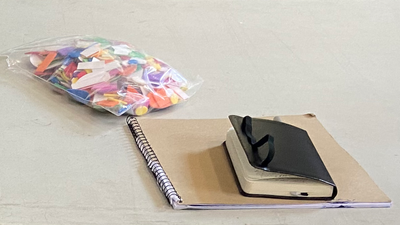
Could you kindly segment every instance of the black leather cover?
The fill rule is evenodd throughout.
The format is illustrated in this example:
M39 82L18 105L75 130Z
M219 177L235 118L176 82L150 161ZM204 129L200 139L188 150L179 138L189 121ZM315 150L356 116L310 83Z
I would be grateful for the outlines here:
M306 131L297 127L281 122L264 119L252 118L252 135L258 140L267 134L273 136L274 142L275 153L273 158L266 167L263 167L258 164L254 156L254 149L248 141L248 138L242 130L242 125L243 117L232 115L229 118L234 128L251 165L262 170L287 174L291 174L317 180L326 183L335 187L332 198L335 197L337 190L335 185ZM268 145L264 145L258 148L260 155L268 155Z

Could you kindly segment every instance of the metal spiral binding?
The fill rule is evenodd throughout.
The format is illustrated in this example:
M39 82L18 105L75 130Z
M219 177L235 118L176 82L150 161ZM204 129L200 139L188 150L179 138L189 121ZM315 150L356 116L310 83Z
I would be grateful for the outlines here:
M168 199L171 205L182 202L182 200L175 189L172 184L161 165L155 153L151 147L144 134L136 118L132 116L128 116L126 121L132 134L139 149L146 160L148 168L151 170L156 179L158 185L160 189Z

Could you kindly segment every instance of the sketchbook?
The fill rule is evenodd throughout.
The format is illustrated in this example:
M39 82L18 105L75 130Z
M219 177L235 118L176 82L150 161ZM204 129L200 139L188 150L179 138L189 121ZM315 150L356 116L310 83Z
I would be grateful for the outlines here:
M136 118L131 116L127 117L127 122L138 149L142 154L147 163L148 168L155 178L155 182L163 193L171 206L175 209L242 209L277 208L317 208L362 207L366 208L383 207L390 207L391 201L379 188L360 165L343 149L336 142L324 128L315 116L311 114L291 116L280 116L282 122L304 129L308 134L326 168L337 186L338 192L333 200L282 199L259 197L249 197L241 194L232 164L224 144L227 132L232 126L228 119L156 119ZM272 119L271 116L264 119Z
M337 188L311 140L308 135L307 131L280 121L256 118L252 118L249 116L242 117L230 114L229 119L233 126L227 133L225 145L234 169L242 195L257 197L310 199L319 200L327 200L334 199L337 193Z

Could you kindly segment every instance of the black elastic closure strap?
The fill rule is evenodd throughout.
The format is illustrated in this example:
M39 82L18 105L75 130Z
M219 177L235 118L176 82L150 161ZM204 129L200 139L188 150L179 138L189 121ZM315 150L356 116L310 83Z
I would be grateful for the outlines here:
M267 167L268 165L272 160L275 154L274 141L274 137L268 134L264 135L258 142L256 139L253 135L252 132L252 118L249 116L245 116L243 119L242 124L241 126L242 130L246 136L249 143L252 147L252 150L253 156L256 160L257 164L261 167ZM261 158L258 148L264 145L266 143L268 143L268 154L265 158Z

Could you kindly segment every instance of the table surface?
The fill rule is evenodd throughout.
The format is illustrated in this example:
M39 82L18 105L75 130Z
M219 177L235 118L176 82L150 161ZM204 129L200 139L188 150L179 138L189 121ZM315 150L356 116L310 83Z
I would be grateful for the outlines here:
M393 201L391 209L329 209L206 211L176 211L171 208L157 188L140 154L135 148L125 125L125 118L97 112L54 93L35 80L6 70L4 58L0 61L1 129L0 146L0 224L244 224L397 224L400 217L400 210L396 203L400 200L398 172L400 168L400 100L399 78L400 64L400 1L363 1L345 0L325 1L279 0L265 1L174 1L125 1L121 0L105 1L34 1L14 0L0 2L0 51L41 38L85 34L126 41L141 47L148 53L164 60L188 77L201 76L204 80L203 86L189 101L165 110L147 114L147 118L224 118L230 114L266 116L314 113L339 144L358 161L380 187Z

